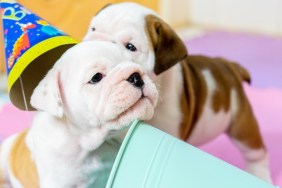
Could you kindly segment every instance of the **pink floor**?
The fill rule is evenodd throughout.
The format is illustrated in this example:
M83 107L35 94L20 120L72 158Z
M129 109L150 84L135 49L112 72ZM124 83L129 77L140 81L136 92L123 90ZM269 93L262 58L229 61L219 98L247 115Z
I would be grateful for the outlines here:
M252 88L246 85L245 89L247 93L253 107L256 116L260 125L260 129L270 156L270 165L273 179L275 184L282 187L282 146L281 148L282 140L282 117L281 119L282 111L282 90L270 89L260 89ZM206 145L201 147L203 150L240 168L244 168L244 162L242 157L239 152L225 135L222 135L212 142Z
M273 178L275 184L282 187L282 98L282 85L280 73L282 75L282 40L261 36L262 37L244 34L218 32L214 32L199 38L188 41L186 41L190 53L204 54L214 56L218 55L237 60L250 70L255 80L253 86L245 85L245 89L254 109L254 111L258 119L263 137L269 153L271 170ZM32 119L33 113L22 112L13 107L6 99L6 104L1 106L1 92L0 94L0 141L13 133L28 127ZM215 140L206 145L201 147L203 150L240 168L244 168L244 163L242 158L236 148L231 143L226 136L222 135Z
M282 38L276 38L267 36L250 34L246 33L237 33L225 32L219 31L221 32L210 32L201 37L190 40L185 41L187 47L190 54L202 54L210 56L221 56L240 63L249 70L252 76L252 85L258 87L278 87L282 89L282 82L281 78L282 68Z

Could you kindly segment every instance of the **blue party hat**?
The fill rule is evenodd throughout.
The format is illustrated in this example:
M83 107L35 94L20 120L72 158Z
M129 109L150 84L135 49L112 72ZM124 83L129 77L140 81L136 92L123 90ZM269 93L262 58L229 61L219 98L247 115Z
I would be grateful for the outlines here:
M13 0L2 0L0 4L3 24L5 53L6 66L8 77L8 87L11 100L16 107L23 110L33 110L29 102L31 94L41 79L45 76L48 71L65 51L77 43L77 41L58 29L49 24L49 23L20 4Z

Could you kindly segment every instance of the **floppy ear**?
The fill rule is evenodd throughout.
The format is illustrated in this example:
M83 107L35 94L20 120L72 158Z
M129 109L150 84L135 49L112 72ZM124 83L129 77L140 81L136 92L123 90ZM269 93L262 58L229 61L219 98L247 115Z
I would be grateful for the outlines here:
M45 78L43 78L36 88L35 88L31 97L31 104L35 109L46 112L50 113L50 114L60 118L63 117L63 107L61 95L60 90L60 83L59 72L57 68L56 70L57 67L51 69L48 73Z
M185 59L188 54L187 50L183 42L182 41L169 25L156 16L152 15L149 15L145 17L146 22L146 26L148 33L149 37L151 40L154 52L155 52L155 64L154 71L157 75L165 71L180 61L184 59Z

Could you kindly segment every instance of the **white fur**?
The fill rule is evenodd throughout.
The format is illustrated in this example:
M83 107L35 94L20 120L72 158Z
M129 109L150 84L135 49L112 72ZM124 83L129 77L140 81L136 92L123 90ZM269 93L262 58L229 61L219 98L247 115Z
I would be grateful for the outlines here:
M212 99L213 95L216 90L216 83L210 71L205 69L202 73L206 82L207 86L207 95L206 102L204 106L203 112L201 116L196 124L194 129L188 140L189 143L195 145L200 145L205 143L211 140L223 132L225 132L228 127L230 124L231 117L231 113L229 111L225 112L223 108L219 112L215 113L212 108Z
M246 161L246 171L247 171L252 174L256 175L256 176L269 182L272 182L272 179L270 173L268 169L269 165L269 160L268 155L264 149L252 149L247 147L241 143L236 140L232 140L235 145L239 148L242 153L242 154Z
M182 74L180 74L182 70L180 64L178 64L157 77L157 84L159 85L159 89L160 97L157 107L156 107L154 116L151 120L147 121L152 125L176 137L180 137L180 131L179 133L180 128L182 113L180 109L181 107L179 101L182 92L183 82Z
M119 3L121 4L112 5L102 11L92 20L87 33L84 38L85 41L92 40L99 40L114 41L121 45L126 50L124 45L129 42L133 44L137 47L137 52L130 52L127 54L127 58L142 66L142 67L149 75L156 84L161 95L160 99L156 108L154 117L148 122L159 128L175 136L179 137L179 128L181 120L181 114L179 101L178 99L182 91L182 83L181 68L179 64L157 77L153 72L155 61L154 53L150 47L150 42L145 30L145 16L149 14L157 15L156 13L149 9L140 6L134 3ZM93 33L92 28L96 28ZM173 110L167 106L173 107Z
M12 188L12 184L14 188L22 188L22 187L19 182L15 179L13 174L10 169L9 163L6 162L8 161L11 148L18 135L16 134L15 134L6 139L5 141L1 146L0 165L0 174L1 172L4 180L4 185L1 185L1 187L6 188ZM10 178L10 181L6 181L9 180Z
M120 44L126 52L128 50L124 47L126 43L130 42L137 47L137 52L128 52L127 58L141 65L145 71L147 71L159 90L160 98L153 117L149 122L151 124L175 136L180 137L180 126L182 114L180 102L182 89L183 89L182 73L180 65L176 65L160 75L156 76L153 69L155 65L155 61L154 52L151 48L151 40L146 36L145 16L152 14L157 15L155 12L137 4L133 3L119 3L121 4L110 5L93 18L90 24L89 29L84 38L85 41L92 40L99 40L114 41L118 44ZM237 94L233 88L231 91L231 109L227 112L223 110L223 109L216 113L213 110L211 104L213 94L217 86L210 72L206 71L202 71L208 88L208 92L203 112L195 127L196 127L188 141L193 144L201 144L207 142L226 130L230 124L231 118L233 118L238 109ZM91 30L95 27L95 31Z
M144 17L149 14L156 14L151 10L146 8L142 9L134 3L122 3L112 6L112 5L105 9L105 11L101 11L98 15L100 19L93 19L88 30L88 31L83 40L85 41L94 40L99 40L114 41L121 45L125 49L124 45L129 42L133 43L137 47L137 52L129 53L127 55L128 60L131 60L142 65L145 71L151 72L154 67L154 53L148 48L150 44L148 38L144 29L145 27L145 21ZM92 28L96 28L93 33Z
M157 89L148 76L141 67L127 60L126 56L126 52L117 45L109 42L84 42L73 47L66 52L57 62L35 89L31 98L31 104L36 108L40 110L35 117L25 140L37 168L41 188L98 187L105 186L106 180L104 174L109 174L111 167L121 142L120 137L126 129L127 125L135 119L146 120L150 119L153 115L158 96ZM10 179L13 187L19 188L20 186L14 179L12 172L8 167L8 151L11 146L13 141L8 141L3 144L4 151L1 154L1 164L7 164L2 168L5 172L5 174L10 173ZM136 72L140 73L141 77L144 82L142 89L134 86L127 81L130 75ZM103 80L94 84L88 83L96 73L103 73Z

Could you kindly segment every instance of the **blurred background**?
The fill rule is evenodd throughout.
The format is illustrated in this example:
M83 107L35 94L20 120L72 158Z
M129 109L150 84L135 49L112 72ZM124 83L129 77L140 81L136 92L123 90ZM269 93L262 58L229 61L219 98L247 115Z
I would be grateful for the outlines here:
M252 76L252 86L245 85L245 89L254 109L259 122L262 134L269 152L273 179L275 184L282 186L282 151L281 147L282 139L282 39L282 0L131 0L153 9L178 32L187 46L189 54L201 54L211 56L220 56L240 63L249 70ZM123 0L19 0L17 1L24 5L29 9L78 40L80 40L86 32L89 23L92 17L103 7L107 4L112 3L125 2ZM0 141L9 135L13 133L28 127L32 119L33 113L20 111L11 104L7 92L7 86L3 48L3 31L0 27ZM201 148L209 153L226 161L240 168L244 168L244 161L237 150L225 136L220 136L219 138Z
M227 31L248 33L254 36L261 35L281 39L282 35L282 0L172 0L131 0L131 2L136 2L144 5L158 12L162 18L172 26L182 37L185 40L206 34L206 31ZM90 20L101 8L110 3L126 2L123 0L85 0L81 1L73 0L17 0L22 4L68 34L77 39L80 40L85 33ZM0 29L0 74L5 74L5 67L3 51L3 40L2 29ZM6 86L1 83L0 88ZM2 75L0 82L4 79ZM190 49L193 50L192 44Z

